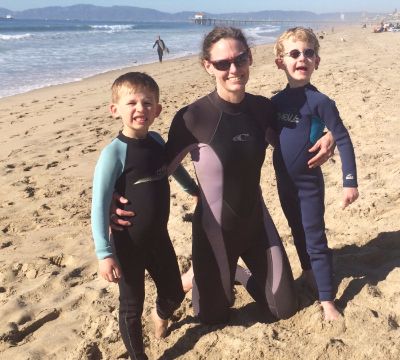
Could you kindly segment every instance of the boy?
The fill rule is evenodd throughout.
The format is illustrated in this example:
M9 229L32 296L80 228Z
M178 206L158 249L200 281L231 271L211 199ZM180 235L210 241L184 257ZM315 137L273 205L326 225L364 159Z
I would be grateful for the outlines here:
M332 256L327 244L324 220L324 186L323 177L320 167L310 169L306 164L313 155L307 151L321 136L325 126L331 131L339 149L342 165L344 193L342 207L346 207L358 198L355 156L353 146L348 133L340 117L334 101L318 91L310 82L313 71L317 69L320 63L318 39L311 29L296 27L286 31L278 38L274 49L277 67L285 72L288 80L288 86L271 99L277 108L278 116L277 124L279 135L279 143L275 149L273 156L281 205L290 226L303 271L303 276L309 284L316 284L325 320L336 320L340 315L334 303L335 293L333 286Z
M149 132L149 128L160 113L162 108L159 102L159 89L157 83L149 75L138 72L129 72L116 79L112 86L112 102L109 108L113 117L122 117L123 128L116 139L103 149L95 169L93 185L92 220L92 228L99 268L100 275L109 282L118 282L120 293L119 326L124 343L132 359L147 359L143 346L141 318L144 300L144 273L146 268L157 286L156 306L152 313L156 339L166 336L168 319L179 306L184 297L178 264L167 229L170 205L170 192L165 163L164 147L161 137L157 133ZM109 209L114 189L130 201L124 208L136 213L132 226L121 231L113 231L115 254L109 240ZM195 184L186 173L187 192L194 194L196 190Z

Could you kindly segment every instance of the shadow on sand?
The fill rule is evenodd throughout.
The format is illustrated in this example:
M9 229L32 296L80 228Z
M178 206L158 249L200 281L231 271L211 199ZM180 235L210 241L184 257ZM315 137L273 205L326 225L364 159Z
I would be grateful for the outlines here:
M352 279L336 303L340 308L345 309L348 303L366 286L374 287L381 281L385 280L392 270L400 266L400 231L380 233L376 238L361 246L355 245L349 245L339 249L334 249L333 254L336 284L340 284L346 278ZM256 323L272 323L276 320L269 314L265 314L256 303L252 302L238 309L232 309L229 323L219 325L201 325L194 317L187 317L171 325L170 331L177 329L186 324L196 324L187 330L185 334L170 348L166 350L159 360L168 360L177 358L192 350L200 338L205 335L228 326L250 326ZM300 310L312 304L317 299L305 291L300 282L296 279L296 287L299 292Z

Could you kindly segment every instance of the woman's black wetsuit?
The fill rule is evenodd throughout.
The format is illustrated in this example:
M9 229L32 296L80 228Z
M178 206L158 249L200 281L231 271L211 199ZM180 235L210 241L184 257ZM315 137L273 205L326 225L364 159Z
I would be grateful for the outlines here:
M179 111L172 122L166 147L169 172L190 152L200 189L200 200L196 209L193 224L193 263L195 278L193 290L193 303L195 315L199 315L201 321L207 323L218 323L227 321L231 304L236 265L240 256L253 274L246 286L250 293L260 302L268 305L271 312L278 318L288 318L297 311L297 300L293 285L293 276L283 247L273 222L264 204L259 186L261 170L267 145L265 133L274 115L270 101L263 97L246 94L244 100L239 104L230 103L221 99L215 91Z

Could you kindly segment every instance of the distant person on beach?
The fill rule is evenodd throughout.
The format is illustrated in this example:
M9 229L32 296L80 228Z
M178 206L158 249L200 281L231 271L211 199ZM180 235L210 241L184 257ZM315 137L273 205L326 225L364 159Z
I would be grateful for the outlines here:
M157 51L159 59L160 64L162 61L163 55L165 50L168 54L169 53L169 49L166 46L164 41L158 36L154 44L153 45L153 49L156 45L157 47Z
M319 91L310 82L314 70L318 69L320 63L318 38L311 29L296 27L286 31L278 38L274 48L277 67L285 72L289 85L271 99L277 109L278 115L277 129L279 133L279 142L274 151L273 157L279 195L281 205L290 226L305 280L317 289L326 320L335 320L341 315L334 304L335 292L333 282L332 255L327 243L324 219L324 181L320 167L310 169L307 165L311 154L306 150L320 138L325 127L330 130L337 144L342 162L343 182L343 192L342 208L346 207L358 199L356 166L354 150L349 134L340 117L334 101Z
M129 72L116 79L112 86L112 102L109 108L113 117L122 119L123 129L113 141L103 149L96 166L93 183L92 219L92 229L96 252L99 262L99 274L108 282L118 282L120 292L119 325L123 340L131 359L148 359L143 349L142 326L141 319L145 294L144 277L146 269L154 281L157 289L157 297L155 307L152 312L156 339L166 336L168 320L179 306L184 297L178 264L167 228L170 206L170 191L166 168L164 144L160 134L153 132L149 132L149 128L161 111L158 85L149 75L138 72ZM121 231L112 231L114 249L110 241L109 226L109 208L115 190L131 202L124 209L137 213L134 219L134 225ZM189 193L196 195L198 191L196 184L182 167L177 177Z

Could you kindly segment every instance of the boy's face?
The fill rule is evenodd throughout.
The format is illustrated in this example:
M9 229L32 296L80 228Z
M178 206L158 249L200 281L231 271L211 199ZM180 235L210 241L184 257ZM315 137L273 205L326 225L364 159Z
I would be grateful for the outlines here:
M114 118L122 117L123 127L122 133L126 136L132 138L145 138L151 125L153 124L155 118L159 116L162 108L158 102L153 92L145 88L129 89L124 87L120 89L120 96L118 102L110 104L110 111Z
M284 56L276 59L275 61L279 69L284 70L287 76L289 84L291 88L304 86L310 82L311 76L314 70L318 68L320 60L319 56L316 55L310 56L306 50L309 49L314 49L312 44L302 41L297 41L292 38L290 38L283 41L284 51L285 52ZM290 54L299 56L296 58L288 54ZM304 52L306 52L308 56L305 56ZM297 53L292 50L298 50Z

